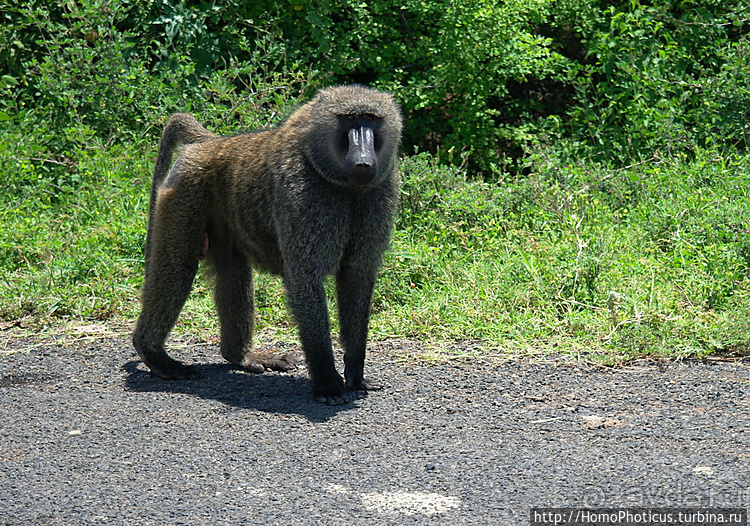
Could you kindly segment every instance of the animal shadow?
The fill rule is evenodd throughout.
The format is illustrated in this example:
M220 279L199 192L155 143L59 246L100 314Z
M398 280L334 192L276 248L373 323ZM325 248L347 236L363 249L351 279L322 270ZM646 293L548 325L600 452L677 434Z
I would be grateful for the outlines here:
M268 372L260 374L246 373L237 367L227 363L198 364L193 366L200 376L196 379L182 380L164 380L138 367L140 361L131 361L122 366L125 373L125 389L132 392L164 392L190 395L209 400L214 400L234 408L282 414L298 414L313 422L325 422L340 412L350 410L357 407L351 403L334 406L329 406L312 399L308 377L298 374ZM350 402L367 397L367 392L348 392L347 396Z

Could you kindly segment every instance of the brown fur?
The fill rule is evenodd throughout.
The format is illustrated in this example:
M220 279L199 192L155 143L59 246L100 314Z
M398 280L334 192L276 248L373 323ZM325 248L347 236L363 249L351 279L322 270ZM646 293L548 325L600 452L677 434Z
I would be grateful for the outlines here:
M154 373L165 378L187 378L194 374L191 369L167 356L163 345L189 293L200 260L204 255L216 270L216 302L221 324L221 352L225 359L255 373L266 368L285 370L293 366L288 360L252 353L251 344L254 314L252 267L284 276L290 308L297 321L315 396L329 403L341 403L344 389L371 389L379 387L362 376L372 293L382 254L387 246L397 204L398 186L396 160L402 125L399 109L390 95L358 86L327 88L290 116L279 128L228 137L213 135L187 114L175 114L166 125L160 145L153 181L146 251L146 275L141 297L142 309L133 337L134 347ZM335 368L323 281L328 274L335 274L345 366L345 383ZM181 154L167 176L173 150L182 143ZM358 136L351 129L362 130Z

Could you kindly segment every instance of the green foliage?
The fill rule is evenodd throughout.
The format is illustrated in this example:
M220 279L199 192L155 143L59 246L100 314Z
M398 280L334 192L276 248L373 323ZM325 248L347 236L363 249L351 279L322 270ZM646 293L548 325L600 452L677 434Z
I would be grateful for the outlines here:
M207 111L220 105L223 118L236 118L226 115L227 110L241 111L248 102L257 106L268 103L266 96L257 96L254 90L260 87L282 93L288 85L299 84L293 97L310 88L311 75L296 63L287 64L283 52L271 37L252 40L235 33L232 42L234 53L219 55L224 49L209 46L217 37L207 38L206 19L219 8L209 5L199 9L188 8L185 4L128 2L88 1L48 5L42 2L20 3L3 14L8 22L0 39L0 56L23 83L26 89L14 92L16 106L34 114L33 118L48 122L50 129L74 133L54 134L49 147L62 150L71 142L79 144L93 134L117 141L139 134L153 135L158 132L165 113L177 111ZM166 32L162 41L153 35L154 29L143 31L138 24ZM157 12L141 11L149 5ZM220 61L222 68L211 68ZM144 19L148 13L155 19Z
M718 54L724 62L716 75L707 79L702 92L703 97L695 112L696 124L699 136L705 144L732 145L746 151L750 145L750 41L745 35L739 41L726 44L720 48Z
M565 145L576 156L587 155L622 165L660 155L683 152L718 141L746 148L748 114L747 7L740 1L690 3L667 0L652 3L569 0L553 1L389 0L368 4L352 0L306 3L296 0L247 2L241 1L156 0L151 2L83 0L54 3L9 1L0 16L0 62L8 75L0 89L0 120L32 111L58 130L71 128L74 141L96 134L117 140L128 134L153 134L164 111L204 109L206 83L221 77L227 89L246 90L256 77L265 80L289 74L326 83L363 82L395 92L406 113L405 145L408 151L432 151L441 161L497 176L505 169L520 170L535 149L553 142ZM49 147L63 150L70 134L54 134Z
M608 2L583 2L578 0L519 2L440 1L386 1L373 4L324 1L309 6L290 0L268 10L290 53L304 61L325 65L325 73L336 81L369 83L396 92L407 114L406 146L437 153L441 161L467 165L486 174L522 167L518 162L544 143L561 141L572 145L576 155L586 154L623 165L638 160L694 150L694 146L717 140L745 147L747 80L745 60L747 7L740 1L689 3L668 0L652 3L634 1Z
M590 60L575 82L579 104L571 111L573 136L581 139L595 151L598 159L613 159L618 162L650 158L656 152L667 155L696 151L694 146L718 141L725 144L746 145L747 90L746 61L742 60L748 45L743 27L747 24L747 7L741 2L679 2L666 0L647 5L634 1L615 5L603 11L603 22L594 33L583 38Z
M13 93L13 88L18 85L18 81L13 77L9 75L3 75L0 79L0 90L2 90L7 98L11 98ZM6 100L0 100L0 105L5 109L0 111L0 122L9 120L11 119L12 109L8 107L9 105Z
M536 111L530 107L531 98L525 95L509 96L512 88L530 79L555 80L568 66L568 60L551 50L551 39L540 36L535 30L538 25L546 23L551 7L548 1L487 2L472 0L423 2L419 0L389 0L369 5L353 1L341 2L325 1L279 14L278 22L289 48L326 65L326 69L336 80L365 82L395 92L414 126L407 124L406 137L409 144L439 152L443 160L460 162L463 152L469 152L471 164L488 171L498 169L510 156L500 149L504 146L515 147L529 140L528 118Z

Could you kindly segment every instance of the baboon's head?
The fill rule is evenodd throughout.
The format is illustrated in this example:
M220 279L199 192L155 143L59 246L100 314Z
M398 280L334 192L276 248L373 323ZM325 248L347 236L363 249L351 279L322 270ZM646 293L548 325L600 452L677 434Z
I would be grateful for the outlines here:
M364 186L379 182L384 175L390 172L395 162L401 135L402 121L399 109L393 98L388 94L360 86L355 85L323 89L311 102L311 125L306 147L308 157L319 173L332 182L343 185Z

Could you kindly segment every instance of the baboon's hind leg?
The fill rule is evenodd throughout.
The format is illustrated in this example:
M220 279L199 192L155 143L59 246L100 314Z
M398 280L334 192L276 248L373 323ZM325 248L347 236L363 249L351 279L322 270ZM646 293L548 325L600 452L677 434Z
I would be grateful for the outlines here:
M198 376L193 369L168 356L164 347L164 343L176 320L189 294L198 266L198 255L205 229L200 211L187 209L186 205L180 203L174 190L168 189L161 192L157 208L149 228L151 234L146 263L146 277L141 293L142 310L133 335L133 344L139 356L153 373L165 379L182 379Z
M296 365L295 360L289 355L280 356L264 353L252 352L252 337L255 313L252 269L245 255L235 247L223 247L220 238L212 259L217 272L216 281L215 298L221 326L221 353L226 360L250 372L260 373L266 370L287 371L293 369Z

